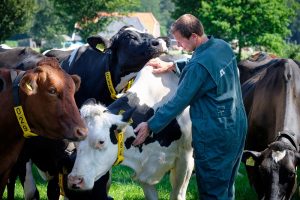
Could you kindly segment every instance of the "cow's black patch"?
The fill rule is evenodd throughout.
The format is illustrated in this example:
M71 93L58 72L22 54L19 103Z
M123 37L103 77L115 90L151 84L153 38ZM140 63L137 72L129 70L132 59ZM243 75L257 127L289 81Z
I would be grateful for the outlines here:
M131 124L134 128L140 123L149 120L154 114L154 110L146 105L145 104L141 105L140 106L139 98L138 98L136 93L132 93L128 92L128 93L108 106L108 110L114 114L118 114L120 110L124 110L126 111L135 108L135 110L132 115L133 123ZM146 139L144 143L145 145L158 141L161 146L163 146L168 147L174 141L179 139L180 138L182 134L178 123L177 120L173 120L169 125L160 132ZM134 137L129 137L125 142L125 146L128 150L130 148L132 143L134 139ZM141 145L139 149L142 151L142 146L144 145Z
M117 144L117 141L118 143L115 133L115 129L116 131L117 127L116 125L112 125L110 128L110 140L111 140L113 144Z

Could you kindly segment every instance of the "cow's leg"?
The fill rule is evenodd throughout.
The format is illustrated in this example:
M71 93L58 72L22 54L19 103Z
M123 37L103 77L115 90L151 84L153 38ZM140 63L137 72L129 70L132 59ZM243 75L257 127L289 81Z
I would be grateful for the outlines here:
M170 199L173 200L185 200L186 198L186 193L188 185L194 166L194 161L192 155L192 150L188 151L184 151L181 155L176 161L175 166L171 171L170 176L170 181L172 186L172 190L170 195Z
M48 200L59 200L60 194L60 188L58 184L58 176L55 175L52 179L48 181L47 190L47 194Z
M36 185L32 172L32 162L30 159L26 164L26 170L25 174L21 174L20 176L20 180L23 186L24 190L25 200L39 200L39 193L37 188Z
M155 187L155 185L148 185L150 184L140 182L141 186L142 186L145 197L146 200L158 200L158 195L157 191Z
M7 185L7 200L14 200L15 186L16 180L18 175L18 171L15 167L15 165L11 172L9 178Z

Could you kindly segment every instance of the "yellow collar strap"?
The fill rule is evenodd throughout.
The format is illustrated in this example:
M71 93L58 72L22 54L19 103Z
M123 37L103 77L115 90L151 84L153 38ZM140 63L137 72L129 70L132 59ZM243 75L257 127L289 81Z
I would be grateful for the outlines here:
M68 175L68 172L64 166L63 168L63 172L61 173L60 171L58 178L58 183L60 190L60 195L65 196L64 185L64 175Z
M14 107L14 110L20 126L23 132L23 136L26 138L33 137L33 136L37 136L37 134L31 132L30 128L28 124L23 111L22 106L18 106Z
M116 136L118 143L118 149L117 158L113 165L115 166L116 165L120 164L124 159L124 134L126 133L124 133L126 129L126 127L121 130L121 131L116 134ZM132 124L133 122L132 118L130 118L128 122L128 124ZM120 110L118 114L120 115L121 114L125 112L125 110Z
M111 95L111 98L115 100L117 99L116 92L113 86L112 80L111 78L111 74L108 70L106 73L105 71L106 82Z
M134 78L130 79L124 89L124 92L128 92L126 91L129 90L131 87L134 81Z
M105 76L107 85L110 93L111 98L115 100L118 98L112 82L111 75L110 71L106 71L108 72L105 72ZM125 92L131 87L134 81L134 78L132 78L132 79L128 81L127 85L125 86L124 91Z
M117 158L113 165L115 166L116 165L120 164L124 159L124 130L120 131L122 132L118 132L116 137L117 137L118 144L116 145L118 145L118 149Z
M20 81L25 73L24 71L19 73L15 72L16 71L11 71L11 79L13 83L13 93L14 109L16 117L23 132L23 136L26 138L32 137L33 136L37 136L37 134L31 132L30 128L25 117L23 109L21 105L20 106L19 89L19 85ZM29 85L25 85L30 89L31 88Z

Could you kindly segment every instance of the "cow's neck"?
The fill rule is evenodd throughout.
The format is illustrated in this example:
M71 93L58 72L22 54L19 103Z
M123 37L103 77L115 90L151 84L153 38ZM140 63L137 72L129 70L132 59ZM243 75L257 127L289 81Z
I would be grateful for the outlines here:
M154 75L152 72L152 67L146 66L141 70L136 78L133 86L127 92L135 93L139 101L139 105L145 105L155 110L162 105L168 101L174 94L177 88L178 78L175 74L171 73L165 73L158 75Z
M282 130L284 131L288 131L293 132L297 144L299 147L300 139L300 117L299 112L300 114L299 100L300 96L298 96L300 89L298 85L300 84L300 79L299 81L298 76L300 76L299 69L293 69L293 63L290 63L290 61L286 61L285 66L286 64L285 70L286 78L290 78L286 81L286 94L284 115L283 126Z
M6 131L0 131L1 138L5 141L12 140L16 138L18 139L16 140L20 140L20 138L23 138L22 133L22 131L20 127L14 111L13 98L12 92L13 93L11 77L9 71L5 76L4 78L6 82L6 89L0 93L0 100L1 98L0 105L1 109L0 116L0 129Z

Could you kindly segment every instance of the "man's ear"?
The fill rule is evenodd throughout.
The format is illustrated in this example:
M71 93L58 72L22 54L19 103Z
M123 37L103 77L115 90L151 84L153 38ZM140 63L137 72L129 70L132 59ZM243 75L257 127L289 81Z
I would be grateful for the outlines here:
M37 86L37 81L38 73L29 73L24 75L20 82L20 89L29 96L30 95L36 94L37 92L38 84Z
M75 91L77 92L79 90L81 83L81 78L77 75L71 75L72 78L75 84Z

